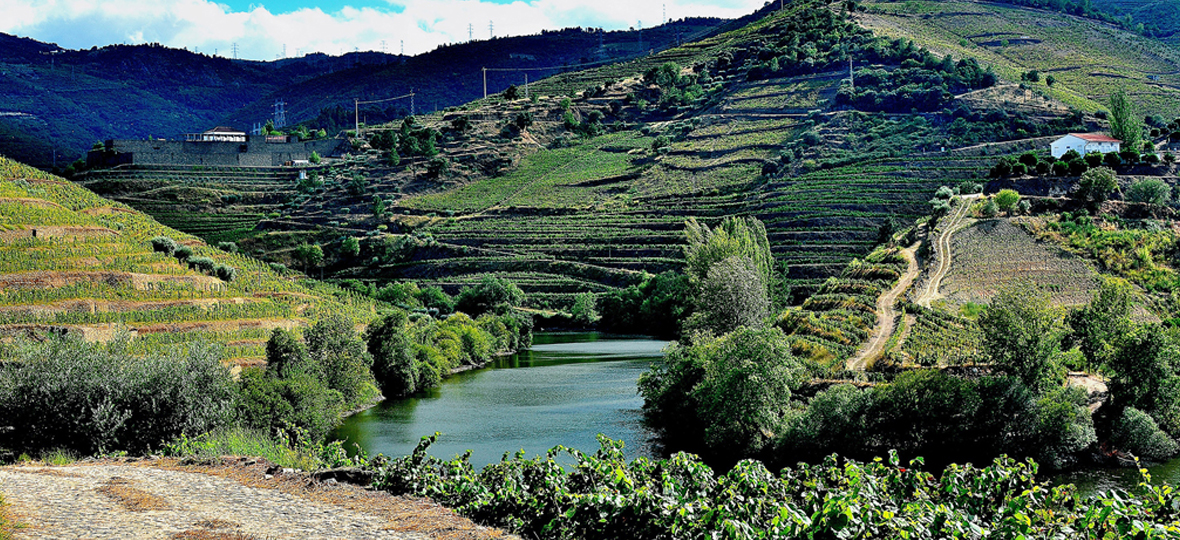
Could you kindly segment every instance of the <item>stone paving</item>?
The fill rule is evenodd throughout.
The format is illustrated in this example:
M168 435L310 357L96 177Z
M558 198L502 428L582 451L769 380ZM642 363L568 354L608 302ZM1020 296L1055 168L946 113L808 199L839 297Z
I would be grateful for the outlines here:
M427 501L399 498L349 485L324 485L290 473L285 485L260 467L223 470L218 474L163 467L153 463L126 464L102 463L50 467L29 465L0 467L0 488L14 518L25 526L15 531L15 539L132 540L187 538L223 540L335 539L410 540L433 538L504 538L503 532L478 527Z

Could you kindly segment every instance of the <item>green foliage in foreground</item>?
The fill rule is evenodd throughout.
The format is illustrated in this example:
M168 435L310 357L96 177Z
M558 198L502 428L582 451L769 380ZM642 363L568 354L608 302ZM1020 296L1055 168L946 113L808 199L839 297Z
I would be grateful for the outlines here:
M163 447L164 455L176 457L190 457L211 459L226 455L249 456L263 458L279 466L309 471L324 468L367 465L367 459L363 451L350 458L344 449L342 441L323 442L314 438L305 430L297 428L280 431L277 436L264 431L235 427L191 437L184 435Z
M866 463L831 456L818 465L801 464L774 474L757 461L744 461L725 474L718 474L694 456L680 452L665 460L624 460L621 443L600 436L601 449L593 455L558 446L543 456L525 460L521 453L476 471L466 455L447 462L427 455L426 450L438 437L425 437L411 456L401 457L380 469L377 486L393 493L426 496L482 523L503 527L527 537L563 539L768 538L800 539L857 538L1176 538L1180 533L1177 511L1180 500L1170 486L1153 486L1145 471L1140 495L1115 490L1091 499L1078 498L1072 485L1052 487L1036 481L1037 464L1000 457L987 467L951 465L939 477L921 470L921 459L902 468L896 455ZM566 454L574 463L563 467L557 459Z
M114 451L144 452L184 434L198 434L225 426L233 421L237 390L227 367L221 365L221 348L199 343L139 358L126 352L127 340L119 340L105 346L87 344L78 339L57 339L40 346L30 346L18 350L14 361L0 365L0 425L11 428L0 433L0 446L15 450L70 449L86 454Z

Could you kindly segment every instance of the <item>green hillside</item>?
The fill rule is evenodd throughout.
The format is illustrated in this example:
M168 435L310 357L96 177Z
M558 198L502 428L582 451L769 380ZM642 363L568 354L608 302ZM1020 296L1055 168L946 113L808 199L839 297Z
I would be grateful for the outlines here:
M108 341L125 332L133 338L133 350L148 351L198 339L224 344L227 358L239 364L259 363L265 358L264 344L274 328L299 328L323 313L344 313L359 325L376 318L376 304L332 287L297 278L292 272L277 272L261 261L211 248L198 238L170 229L122 204L113 203L71 183L0 157L0 334L9 337L54 333L76 333L91 341ZM152 240L163 235L183 247L171 256L155 247Z
M1044 146L1045 137L1069 131L1103 130L1103 121L1094 115L1113 88L1125 88L1145 111L1168 116L1176 112L1170 80L1148 81L1145 74L1173 71L1175 52L1166 46L1089 20L991 4L868 3L855 13L817 2L796 2L780 12L768 6L751 24L637 60L548 78L530 85L530 96L496 96L402 122L367 127L352 156L320 165L311 182L268 180L243 189L248 179L175 171L102 172L82 180L87 186L213 240L234 239L251 253L296 266L293 248L305 242L321 243L329 255L326 271L333 279L414 280L453 292L491 272L520 283L535 307L568 308L576 292L611 293L682 265L683 222L691 216L709 222L727 215L755 215L766 223L793 302L800 302L854 259L865 257L890 228L928 213L928 201L939 186L984 182L996 155ZM1055 84L1016 82L1033 69L1055 76ZM362 240L357 255L339 249L347 236ZM1056 20L1033 36L1030 20ZM925 11L913 17L900 15L911 4ZM1101 68L1086 68L1086 58L1101 58ZM174 219L184 213L201 215L197 220ZM855 88L847 80L851 62ZM258 219L250 232L242 224Z
M1101 110L1114 89L1122 88L1145 110L1171 118L1180 114L1180 49L1094 20L1054 12L986 2L933 2L915 0L904 2L865 2L856 20L879 35L907 38L940 54L969 55L992 66L1006 80L1019 82L1021 73L1036 69L1044 77L1052 75L1057 83L1050 87L1043 81L1034 85L1038 93L1090 112Z

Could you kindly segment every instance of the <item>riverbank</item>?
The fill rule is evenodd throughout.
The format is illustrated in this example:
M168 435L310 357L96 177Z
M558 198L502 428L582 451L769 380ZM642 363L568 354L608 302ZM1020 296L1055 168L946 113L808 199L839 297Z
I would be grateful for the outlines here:
M225 457L195 464L190 460L133 458L90 460L57 467L35 462L0 467L0 484L11 518L21 525L14 533L15 539L87 538L92 539L207 538L243 540L276 539L375 539L412 540L432 538L455 540L514 538L497 529L482 527L427 499L395 496L329 480L317 481L308 473L278 468L264 460L240 457Z

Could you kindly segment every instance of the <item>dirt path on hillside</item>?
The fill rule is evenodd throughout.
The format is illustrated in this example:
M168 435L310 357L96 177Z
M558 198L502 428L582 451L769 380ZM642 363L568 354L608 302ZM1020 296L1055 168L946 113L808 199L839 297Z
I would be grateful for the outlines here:
M950 270L952 263L951 245L953 234L959 229L968 224L971 220L965 220L972 201L982 196L977 194L961 197L959 206L955 211L947 216L942 231L935 239L933 248L935 263L923 287L915 301L918 305L929 308L932 301L942 297L938 292L942 280Z
M132 462L104 461L55 467L25 466L0 467L0 483L12 517L22 526L15 530L14 540L77 538L130 540L165 539L271 540L386 539L392 540L509 538L502 531L481 527L428 500L393 496L351 485L314 481L307 474L273 469L266 462L243 458L220 458L215 465L182 467L167 459Z
M878 321L868 341L863 344L860 350L846 362L847 369L864 371L868 366L870 361L873 361L883 353L884 348L895 329L897 314L893 307L895 302L909 287L920 272L915 255L919 244L915 244L898 252L906 259L908 264L907 269L892 289L879 297L877 304Z

